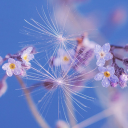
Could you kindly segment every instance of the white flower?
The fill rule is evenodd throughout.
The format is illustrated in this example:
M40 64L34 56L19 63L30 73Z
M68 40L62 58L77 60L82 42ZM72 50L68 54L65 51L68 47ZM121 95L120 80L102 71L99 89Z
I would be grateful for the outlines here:
M32 54L31 53L33 49L33 47L29 47L25 50L24 50L21 56L22 60L25 64L26 65L30 65L30 62L29 61L33 59L34 59L34 55Z
M8 63L5 63L2 67L3 70L6 70L6 74L10 77L14 74L16 75L20 75L21 71L21 62L17 61L13 60L15 59L9 58L8 61Z

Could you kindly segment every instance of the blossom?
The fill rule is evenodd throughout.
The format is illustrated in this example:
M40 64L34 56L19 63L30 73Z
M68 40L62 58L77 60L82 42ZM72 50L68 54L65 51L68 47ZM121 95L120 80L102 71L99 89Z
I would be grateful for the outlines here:
M111 44L107 43L105 44L101 47L100 45L96 45L94 51L96 55L97 61L96 65L97 63L97 66L104 66L105 62L105 61L109 60L113 58L112 54L110 52L110 45Z
M2 65L3 61L3 59L0 55L0 65Z
M119 85L123 88L127 86L128 76L128 74L127 76L124 72L121 76L120 74L119 81Z
M72 61L73 57L75 53L73 49L71 49L66 52L65 50L61 49L59 49L58 52L57 56L53 61L53 65L56 66L61 66L63 70L66 70L68 68Z
M77 54L76 57L76 59L73 67L76 69L78 69L79 66L82 65L86 66L92 59L94 55L94 50L92 49L88 49L88 50L84 47L80 48L80 49Z
M126 59L123 59L123 63L126 67L127 69L128 67L128 58L124 58Z
M102 80L102 85L103 87L107 87L111 85L111 83L114 84L112 83L117 83L119 81L117 76L113 74L115 73L115 71L114 67L100 67L98 68L100 72L101 73L99 73L93 78L97 81Z
M3 70L6 70L6 74L10 77L14 74L16 75L20 75L21 71L21 62L17 61L13 60L15 59L9 58L8 61L8 63L5 63L2 67Z
M116 64L114 64L115 71L115 75L119 78L119 85L123 88L127 86L127 84L126 84L128 79L128 75L127 75L122 67L120 67ZM126 63L125 67L126 65L127 67L127 58L126 61L123 62ZM124 58L124 60L125 60L125 59Z
M7 75L5 75L0 82L0 98L4 93L5 95L5 93L7 90L7 82L6 84Z
M31 65L29 61L33 59L34 59L34 55L31 53L33 49L33 47L28 47L28 48L24 50L21 56L22 60L25 64L26 65Z

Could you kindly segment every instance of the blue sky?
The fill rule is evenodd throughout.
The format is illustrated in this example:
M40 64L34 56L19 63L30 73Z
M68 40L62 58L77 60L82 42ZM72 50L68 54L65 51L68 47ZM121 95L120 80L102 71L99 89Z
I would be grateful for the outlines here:
M36 8L40 9L42 4L45 8L46 3L43 2L43 0L1 0L0 3L0 55L4 57L7 53L14 53L21 49L20 45L21 46L20 42L27 40L26 36L20 33L20 30L24 29L23 28L23 26L27 26L26 22L23 20L25 19L29 20L31 18L39 18L37 13ZM19 96L22 95L22 91L15 90L20 88L20 87L15 77L14 77L7 79L8 86L8 90L6 94L0 98L0 128L39 128L39 126L32 115L30 111L26 102L26 100L23 96ZM78 6L78 12L84 16L85 16L92 11L97 11L102 12L102 14L99 18L103 21L102 24L103 24L112 10L114 8L118 6L122 6L127 9L126 10L127 14L128 14L127 6L125 5L128 5L128 1L126 0L90 0L88 3L84 2L84 4ZM107 38L108 41L114 44L115 44L119 42L128 42L128 24L126 23L122 26L117 28L110 37ZM83 101L86 105L90 107L84 115L84 119L88 118L101 111L102 111L102 107L101 107L97 104L98 100L95 94L93 88L92 90L86 91L84 92L90 95L96 97L96 100L93 102L87 101ZM53 128L54 128L55 123L57 120L57 108L55 104L57 103L57 100L54 100L53 106L47 111L49 111L46 117L46 119L51 126ZM87 128L100 128L105 121L106 120L103 120L90 126ZM38 94L40 95L34 97L35 103L40 99L41 94ZM0 68L0 77L4 76L4 70L3 72ZM83 120L78 114L78 121L79 121ZM24 80L28 84L30 84L28 80ZM55 94L55 99L57 98L57 94ZM78 107L78 111L82 112ZM102 30L102 27L100 27L99 30Z

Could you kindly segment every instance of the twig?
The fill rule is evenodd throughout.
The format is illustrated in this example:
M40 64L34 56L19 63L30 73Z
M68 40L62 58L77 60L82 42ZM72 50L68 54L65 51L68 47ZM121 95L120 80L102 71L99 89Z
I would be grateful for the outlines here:
M23 89L23 91L24 91L27 102L32 113L38 123L41 127L42 128L51 128L49 126L43 118L39 113L31 97L29 93L31 93L27 90L26 86L23 81L19 76L16 76L16 77L20 84Z
M84 128L100 120L109 116L113 115L112 109L110 108L108 109L107 109L91 117L80 123L73 127L74 128Z

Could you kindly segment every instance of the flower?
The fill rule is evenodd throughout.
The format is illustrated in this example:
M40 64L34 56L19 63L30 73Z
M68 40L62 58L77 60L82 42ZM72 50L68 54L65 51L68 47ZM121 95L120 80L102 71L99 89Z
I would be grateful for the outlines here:
M127 76L124 72L121 76L120 74L119 81L119 85L123 88L127 86L128 74Z
M101 73L99 73L93 78L97 81L102 80L102 85L103 87L107 87L111 85L111 83L114 84L112 83L117 83L119 81L117 76L113 74L115 73L115 71L114 67L100 67L98 68L100 72Z
M7 75L5 75L0 82L0 98L4 93L5 95L5 93L7 90L7 82L6 84Z
M3 61L3 59L0 55L0 65L2 65Z
M127 86L127 84L126 84L128 79L128 75L127 75L122 67L120 67L116 64L114 64L115 71L115 75L119 78L119 85L123 88ZM125 62L127 67L127 62L125 60L124 62L124 64Z
M53 65L56 66L61 66L63 70L66 70L68 68L72 61L73 57L75 53L73 49L68 50L67 52L62 49L59 49L58 52L57 56L53 61Z
M128 58L124 58L126 59L123 59L123 63L126 67L127 69L128 67Z
M32 65L28 62L33 59L34 59L34 55L31 53L33 49L33 47L28 47L28 48L24 50L21 56L22 60L25 64L26 65Z
M106 60L109 60L113 58L112 54L108 51L110 51L110 45L111 44L107 43L105 44L101 47L100 45L96 45L94 51L96 55L97 61L96 65L97 63L97 66L104 66Z
M10 77L14 74L16 75L20 75L21 71L21 62L17 61L13 60L15 59L9 58L8 61L8 63L5 63L2 67L3 70L6 70L6 74Z
M76 56L76 58L73 68L78 69L81 65L84 66L82 65L86 66L92 59L94 55L94 50L92 49L88 49L88 51L85 47L81 47L83 48L80 48Z

